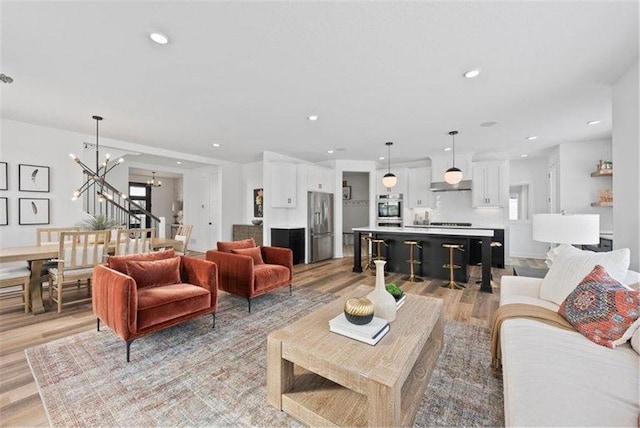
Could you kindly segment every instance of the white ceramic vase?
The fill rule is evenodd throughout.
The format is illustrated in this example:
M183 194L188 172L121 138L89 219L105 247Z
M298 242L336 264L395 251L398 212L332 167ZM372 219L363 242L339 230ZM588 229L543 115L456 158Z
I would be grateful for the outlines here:
M368 294L367 298L373 302L374 308L374 316L384 319L390 322L395 320L396 316L396 302L394 297L390 293L386 291L384 275L384 266L387 262L383 260L376 260L374 261L376 268L376 281L374 291Z

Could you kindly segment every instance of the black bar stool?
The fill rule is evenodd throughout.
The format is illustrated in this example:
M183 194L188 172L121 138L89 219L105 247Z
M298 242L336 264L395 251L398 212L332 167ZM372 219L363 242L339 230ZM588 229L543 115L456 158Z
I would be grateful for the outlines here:
M498 247L502 247L502 243L495 241L491 241L490 245L491 249ZM490 276L491 286L493 287L497 287L497 286L493 281L493 273L491 272ZM483 280L481 280L474 282L477 284L481 284ZM482 244L482 240L477 242L481 245ZM482 266L482 263L478 263L477 266Z
M414 248L422 249L422 246L416 241L403 241L404 244L409 246L409 260L406 262L409 263L410 269L410 275L401 278L402 280L410 282L423 282L423 279L415 275L414 269L414 265L421 264L421 260L415 260L414 255Z
M449 269L449 281L440 286L451 289L462 289L466 288L464 285L456 283L454 279L454 269L460 269L463 267L460 265L454 265L454 250L464 251L463 245L461 244L444 243L441 247L449 249L449 263L442 266Z

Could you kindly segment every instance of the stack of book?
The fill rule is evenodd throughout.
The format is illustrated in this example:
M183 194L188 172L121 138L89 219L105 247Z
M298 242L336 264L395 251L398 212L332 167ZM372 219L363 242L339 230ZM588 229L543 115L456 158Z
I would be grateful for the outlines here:
M382 338L389 331L390 327L388 322L382 318L374 317L370 323L363 325L357 325L348 321L343 312L341 314L330 320L329 323L330 331L371 345L377 344Z
M396 301L397 309L399 309L404 303L406 299L406 294L403 294L401 298L400 299Z

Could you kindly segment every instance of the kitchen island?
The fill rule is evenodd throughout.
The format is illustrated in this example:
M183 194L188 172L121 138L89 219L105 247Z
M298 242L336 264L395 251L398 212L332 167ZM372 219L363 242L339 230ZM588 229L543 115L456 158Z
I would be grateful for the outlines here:
M384 239L387 243L387 261L386 270L392 272L407 273L409 268L406 261L409 257L408 247L402 243L406 240L414 240L420 242L423 250L417 250L415 257L423 263L417 266L419 274L429 277L447 279L448 271L442 268L443 260L448 261L448 252L440 246L445 242L462 244L467 250L472 240L481 240L482 278L481 291L491 293L492 291L490 280L491 274L491 249L490 244L495 232L491 229L414 228L405 228L361 227L353 229L354 235L354 259L353 272L362 273L361 257L362 253L362 234L371 233L375 238ZM463 267L455 272L456 281L467 282L468 250L464 256L458 255L455 262Z

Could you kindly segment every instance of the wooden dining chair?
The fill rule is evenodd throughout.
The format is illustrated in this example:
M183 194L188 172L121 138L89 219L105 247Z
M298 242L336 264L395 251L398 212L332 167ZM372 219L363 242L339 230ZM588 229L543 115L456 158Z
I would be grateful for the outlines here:
M60 240L60 236L62 232L80 231L82 229L79 227L48 227L44 228L36 228L36 238L37 246L48 245L58 245Z
M49 303L56 302L58 313L62 312L62 306L71 303L76 303L91 300L91 279L95 265L102 264L107 231L91 231L79 232L61 232L57 266L49 269ZM87 289L87 297L74 300L73 302L63 302L63 296L64 286L69 284L78 285L81 281L86 281Z
M175 248L176 254L183 255L188 255L188 246L190 239L191 233L194 225L180 224L178 228L174 239L182 242L182 248Z
M6 309L23 305L25 314L29 312L30 304L30 292L29 288L30 278L30 271L28 267L24 266L0 266L0 298L3 300L9 300L15 302L19 298L21 302L16 304L12 303L1 309Z
M118 229L115 243L115 255L139 254L152 252L152 241L155 237L156 233L156 228L134 228L132 229Z

